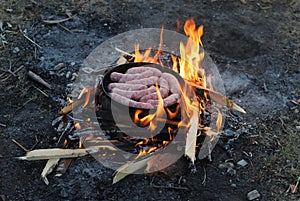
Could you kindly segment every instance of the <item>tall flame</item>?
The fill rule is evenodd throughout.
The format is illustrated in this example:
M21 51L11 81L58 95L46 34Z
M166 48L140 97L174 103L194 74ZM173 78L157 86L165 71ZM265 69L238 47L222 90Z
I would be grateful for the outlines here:
M179 57L171 54L172 64L171 68L180 75L183 79L205 88L207 87L207 81L210 88L212 89L211 78L206 79L205 70L202 66L202 62L204 58L204 53L203 44L201 39L203 35L203 27L201 24L198 28L192 18L186 21L183 28L185 33L188 37L187 42L180 42L179 47L180 53ZM140 117L143 110L136 110L133 119L135 123L145 126L148 126L148 129L152 131L156 129L157 123L163 114L167 113L168 118L172 119L177 116L180 108L181 110L181 121L177 124L177 128L184 126L188 128L191 124L190 119L193 111L199 111L200 113L205 109L204 106L205 100L196 96L195 91L185 86L181 86L181 98L180 105L174 112L164 108L163 99L161 96L158 85L156 83L156 89L158 96L159 104L155 113ZM154 56L151 55L152 51L151 47L146 49L144 53L140 52L139 45L135 44L134 62L149 62L163 65L160 58L163 51L163 26L160 35L160 44ZM139 156L150 153L156 150L159 147L153 147L149 149L140 151ZM217 130L220 130L222 122L222 116L219 111L216 124ZM168 128L169 140L173 140L175 132L169 126ZM136 146L146 145L150 141L146 139L137 143ZM195 104L195 100L191 100L196 97L199 103L200 104ZM168 141L164 141L163 146L167 145ZM207 99L207 93L203 92L206 99ZM177 20L178 27L182 25Z
M184 46L183 42L180 42L180 56L179 60L180 68L180 75L185 79L200 85L204 87L206 87L205 79L205 76L201 69L203 69L201 66L201 61L202 63L204 57L203 44L201 40L201 38L203 35L203 27L202 25L197 28L195 23L193 19L188 19L184 25L184 29L185 33L188 37L187 43Z

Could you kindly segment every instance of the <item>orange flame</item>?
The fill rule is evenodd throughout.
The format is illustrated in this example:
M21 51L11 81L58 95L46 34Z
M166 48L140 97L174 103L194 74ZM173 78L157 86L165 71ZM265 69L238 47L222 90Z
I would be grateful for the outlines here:
M171 54L172 64L171 68L180 75L183 79L205 88L209 85L210 89L213 90L211 83L211 76L206 81L206 75L205 70L202 66L202 62L205 56L203 46L201 39L203 35L203 24L197 27L194 20L191 18L186 21L183 28L185 33L188 37L186 42L180 42L179 48L180 52L180 57ZM166 112L169 119L172 119L177 116L180 108L181 110L181 120L177 126L179 128L183 126L188 128L191 125L190 118L194 110L201 112L205 109L204 107L205 99L196 96L195 91L185 86L181 86L181 98L180 103L174 112L170 111L167 107ZM165 111L162 98L158 87L156 84L156 89L158 96L159 104L155 113L141 117L143 110L136 110L133 120L136 124L147 126L152 131L156 129L158 119L164 115ZM159 47L154 56L151 56L152 50L150 46L144 53L140 53L139 44L135 44L134 62L148 62L157 64L160 63L163 67L160 57L163 50L163 26L160 35L160 42ZM222 123L222 116L219 110L218 112L218 117L216 123L216 127L219 133ZM143 150L139 153L138 157L142 155L150 153L156 150L158 147L153 147L147 150ZM174 136L174 131L172 131L171 127L168 127L169 140L173 140ZM136 146L148 144L149 140L144 140L137 143ZM204 92L204 96L208 101L208 96L207 92ZM163 141L163 146L167 145L170 141ZM180 21L176 21L179 28L181 25ZM197 98L199 104L196 104L194 98Z
M218 109L218 114L216 122L216 127L218 132L220 132L220 130L222 126L222 115L220 111Z
M87 106L90 100L91 93L91 89L88 87L84 87L80 93L78 97L78 99L81 99L84 94L86 95L85 100L82 106L84 108Z
M164 108L163 98L162 97L157 83L156 85L156 92L158 96L159 103L158 104L157 109L153 114L149 114L144 117L140 118L141 113L142 115L143 110L136 110L133 117L133 122L137 124L138 125L144 126L148 126L149 124L149 129L150 131L154 131L157 127L158 120L162 117L163 117L165 113Z
M77 130L82 128L81 127L81 126L79 122L77 122L74 126Z
M185 79L200 85L204 87L206 86L204 76L205 78L204 73L199 70L204 68L201 67L201 63L203 60L204 56L204 52L202 48L200 47L203 47L203 42L202 44L201 38L203 35L203 27L202 25L197 28L193 19L188 19L185 24L184 26L184 30L188 38L188 40L185 46L182 41L180 44L180 56L179 60L180 66L180 70L179 74Z
M157 64L160 63L162 67L163 66L162 62L160 60L160 56L163 50L163 33L164 27L163 25L161 31L160 36L160 40L159 47L157 51L153 57L150 56L152 49L151 47L147 48L144 54L143 55L140 51L139 44L135 44L134 47L135 47L134 62L148 62Z

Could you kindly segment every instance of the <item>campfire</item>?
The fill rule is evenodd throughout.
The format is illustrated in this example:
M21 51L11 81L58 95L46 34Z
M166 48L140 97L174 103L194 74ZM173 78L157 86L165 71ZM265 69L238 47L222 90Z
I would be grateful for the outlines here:
M149 47L145 50L141 50L139 44L134 44L134 52L128 52L121 50L116 47L116 51L120 53L120 58L115 63L98 73L99 81L96 87L84 86L76 101L69 100L69 104L61 109L60 116L51 123L59 134L57 146L61 148L53 149L35 150L27 153L22 159L28 160L49 159L42 174L44 181L48 183L46 176L57 166L56 174L61 175L66 171L72 160L71 158L90 154L107 166L117 170L113 181L115 183L132 173L150 173L162 171L170 166L183 156L187 157L193 165L197 157L201 159L210 155L213 141L218 138L222 127L222 106L246 112L226 97L214 90L211 78L202 63L205 55L201 38L203 34L203 25L197 27L193 19L188 19L184 26L184 32L188 38L186 42L180 42L180 55L165 51L163 47L164 42L163 33L165 29L161 28L160 43L157 49ZM80 118L76 118L70 114L76 109L80 109L79 113L84 110L91 110L94 117L84 115ZM203 154L201 147L204 143L207 151ZM217 118L212 118L213 114Z

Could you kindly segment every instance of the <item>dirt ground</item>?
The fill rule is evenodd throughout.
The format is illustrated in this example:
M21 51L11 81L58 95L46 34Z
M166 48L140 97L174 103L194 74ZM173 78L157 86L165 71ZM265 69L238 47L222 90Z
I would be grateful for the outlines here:
M300 40L300 5L298 0L235 0L179 1L125 1L85 0L61 1L8 0L1 1L0 16L0 142L0 195L3 200L172 200L247 200L247 193L256 189L260 195L259 200L300 200L300 192L286 192L291 184L295 184L300 174L299 162L300 158L300 117L300 70L299 66ZM166 29L176 30L176 20L184 21L192 16L198 24L204 24L205 30L203 41L205 48L217 65L224 81L227 95L246 109L247 115L232 111L227 114L223 134L212 154L212 161L204 160L196 162L197 173L187 172L180 180L176 178L171 180L154 176L132 175L112 186L113 170L107 169L92 158L86 157L76 159L63 177L49 176L50 186L45 185L39 176L46 161L18 161L15 156L21 156L26 153L13 143L13 139L28 149L54 147L56 134L51 125L52 120L57 117L60 105L70 91L67 85L73 81L66 75L77 71L88 54L105 40L119 33L140 28L160 28L163 23ZM30 69L52 84L53 89L49 90L28 78L27 73ZM70 13L74 18L60 24L47 25L42 20L66 19L66 13ZM243 159L248 163L244 168L236 163ZM60 62L65 66L59 70L53 69ZM36 44L28 40L26 36L35 41ZM40 90L48 94L47 98Z

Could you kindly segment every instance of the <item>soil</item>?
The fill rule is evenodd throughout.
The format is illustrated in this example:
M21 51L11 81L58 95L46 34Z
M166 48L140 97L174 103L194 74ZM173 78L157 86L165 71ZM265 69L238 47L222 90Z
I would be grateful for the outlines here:
M291 184L295 184L300 174L299 162L300 158L300 117L300 71L299 67L300 23L300 5L298 0L230 0L210 0L198 2L190 1L110 1L100 0L86 1L82 0L66 1L7 0L1 3L0 14L0 101L0 143L0 195L3 200L230 200L247 200L247 193L256 189L260 195L259 200L300 200L300 193L286 192ZM212 154L212 161L205 159L196 161L196 172L190 171L180 178L171 179L144 175L131 175L112 186L113 170L107 169L92 157L77 158L62 177L48 176L50 183L47 187L39 176L46 161L20 161L15 158L26 153L11 141L14 139L28 149L56 147L54 138L57 134L51 126L52 120L57 117L60 106L72 90L66 85L73 82L67 74L77 72L83 61L93 49L114 35L138 28L160 28L163 23L168 30L177 30L176 20L183 22L192 16L198 24L204 24L205 30L203 41L206 50L217 64L225 85L227 95L246 109L247 114L230 111L227 115L222 136ZM26 76L31 69L53 86L50 91ZM52 20L67 18L66 13L70 13L74 18L60 24L46 24L43 19ZM244 167L237 164L243 158L248 164ZM65 66L59 70L53 68L60 62ZM23 33L38 44L36 45L24 37ZM40 90L49 95L46 97Z

